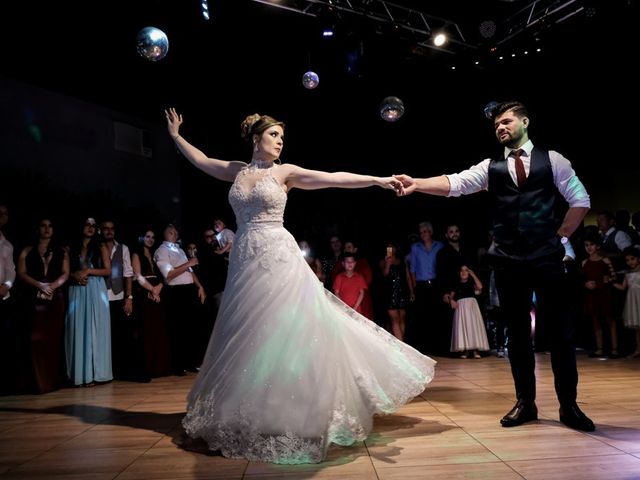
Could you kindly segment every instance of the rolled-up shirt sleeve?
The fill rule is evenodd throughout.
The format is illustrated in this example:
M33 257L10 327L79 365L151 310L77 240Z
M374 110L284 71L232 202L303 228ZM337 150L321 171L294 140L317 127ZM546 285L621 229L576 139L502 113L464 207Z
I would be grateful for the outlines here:
M549 155L553 172L554 182L560 193L565 199L570 207L584 207L591 208L590 198L584 186L575 173L569 161L564 156L557 152L553 151L549 151Z
M449 181L450 186L449 197L458 197L458 196L471 194L479 191L488 189L488 168L490 159L486 159L468 169L458 173L446 175Z

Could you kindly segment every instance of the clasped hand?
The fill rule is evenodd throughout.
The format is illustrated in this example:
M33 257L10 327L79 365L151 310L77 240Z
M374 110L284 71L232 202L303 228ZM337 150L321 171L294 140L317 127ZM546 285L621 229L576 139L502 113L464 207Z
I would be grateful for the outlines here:
M402 186L400 190L403 193L398 193L398 195L408 195L414 192L417 186L415 180L410 176L403 174L398 175L393 175L393 178L397 180Z
M39 283L39 289L43 294L47 296L51 296L53 294L54 290L50 283L40 282Z

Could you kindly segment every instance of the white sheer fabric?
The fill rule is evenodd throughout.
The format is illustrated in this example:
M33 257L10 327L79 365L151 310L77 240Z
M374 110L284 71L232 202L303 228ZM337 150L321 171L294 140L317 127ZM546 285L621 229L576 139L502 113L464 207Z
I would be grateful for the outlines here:
M282 224L287 195L268 169L253 163L239 174L229 192L229 199L236 215L238 227L231 255L225 294L201 370L188 397L188 411L183 423L188 436L204 439L211 450L219 450L228 457L287 464L321 462L330 444L348 445L366 438L371 429L373 413L390 413L420 393L433 378L435 361L415 350L351 309L324 288L307 264L295 240Z

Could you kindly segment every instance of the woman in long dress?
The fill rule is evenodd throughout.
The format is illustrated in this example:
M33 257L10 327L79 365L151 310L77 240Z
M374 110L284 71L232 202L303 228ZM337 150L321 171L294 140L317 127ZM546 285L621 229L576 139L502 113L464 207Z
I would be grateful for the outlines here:
M268 116L250 115L242 124L243 137L253 142L253 155L250 163L209 158L178 134L183 117L170 108L166 113L168 129L178 148L192 164L218 179L234 182L228 194L238 227L231 255L225 293L203 363L189 395L183 426L190 437L204 439L211 450L219 450L228 457L287 464L322 462L330 444L349 445L366 438L372 427L372 415L391 413L420 393L433 378L435 362L402 342L348 307L327 290L309 268L294 238L282 225L288 190L293 188L312 189L331 187L358 188L376 185L401 191L401 187L393 177L382 178L341 172L331 173L304 169L294 165L277 163L283 146L284 125Z
M105 245L96 239L97 224L94 218L88 217L83 227L82 238L73 242L69 250L71 278L68 293L68 305L65 320L65 349L68 375L73 385L90 387L98 383L105 383L113 380L111 354L111 333L109 304L106 284L104 278L112 273L109 253Z
M155 232L147 230L141 240L140 244L133 250L131 259L134 275L137 281L134 287L134 311L138 318L139 335L141 339L142 358L139 367L141 378L154 378L169 375L171 371L171 363L169 329L165 312L165 305L162 301L161 294L163 286L161 276L153 259L155 240Z
M36 392L45 393L58 389L61 384L63 370L61 366L65 316L65 302L63 286L68 281L70 266L69 257L65 249L55 241L52 221L44 216L38 223L37 239L21 251L18 261L17 273L24 286L24 303L26 307L26 319L30 326L30 340L31 366Z

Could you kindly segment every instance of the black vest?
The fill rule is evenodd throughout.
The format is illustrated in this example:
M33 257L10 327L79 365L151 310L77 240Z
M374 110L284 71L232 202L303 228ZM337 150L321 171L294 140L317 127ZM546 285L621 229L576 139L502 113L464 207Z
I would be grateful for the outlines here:
M124 283L123 274L123 246L119 243L116 248L111 257L111 276L104 278L108 289L112 290L113 294L116 295L120 294L123 290Z
M561 245L556 234L561 223L558 201L560 195L555 185L548 151L534 148L531 153L530 170L524 185L520 189L509 173L507 160L501 156L491 160L488 169L488 187L493 215L494 238L498 249L507 255L526 256L539 256L557 253Z
M602 249L604 251L603 253L617 254L622 253L615 241L615 238L619 230L615 227L612 232L605 238L603 238Z

